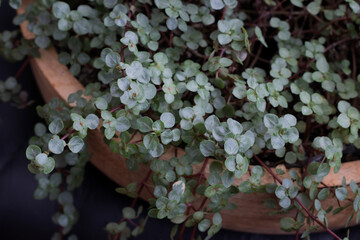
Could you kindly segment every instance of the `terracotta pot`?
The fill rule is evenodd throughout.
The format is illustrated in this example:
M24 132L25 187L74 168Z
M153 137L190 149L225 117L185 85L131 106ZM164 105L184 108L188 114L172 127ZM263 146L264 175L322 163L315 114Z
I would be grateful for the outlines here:
M222 211L223 221L223 228L240 231L273 234L287 234L280 229L280 220L284 215L277 215L271 216L266 213L273 211L264 205L264 200L268 198L273 198L274 196L267 194L247 194L241 193L231 199L237 206L237 209L229 211L225 210ZM40 50L41 58L31 58L31 66L39 88L46 103L52 98L67 99L68 95L84 88L70 73L67 67L58 62L58 55L54 48L52 47L46 50ZM103 134L98 130L93 130L89 135L87 139L88 149L92 154L91 163L112 180L121 186L125 186L131 182L140 182L144 177L149 168L148 166L140 166L138 170L134 171L127 170L125 160L122 156L112 153L107 145L103 141ZM360 183L360 161L351 162L343 163L340 171L336 174L332 172L322 181L329 186L340 186L342 183L342 179L345 175L348 185L351 179ZM348 217L351 213L353 207L349 207L335 216L329 215L328 218L329 228L336 229L344 227ZM331 205L338 206L335 197L331 196L326 200L321 202L324 209ZM169 159L175 155L175 148L170 148L160 159ZM27 31L26 27L26 23L21 25L21 30L25 38L32 38L33 34ZM269 183L274 181L271 175L267 173L262 179L262 183ZM25 6L34 0L23 0L24 4L18 11L18 13L24 12ZM234 184L237 185L242 181L248 179L250 175L246 174L240 179L235 180ZM280 166L286 173L280 176L281 179L289 177L289 172L284 166ZM200 171L201 166L194 166L194 174ZM150 195L143 191L142 198L147 199ZM295 216L295 210L285 215L291 217ZM184 155L184 150L179 149L178 156ZM205 175L210 175L208 166L205 170ZM141 139L140 133L133 139ZM294 170L299 172L299 168Z

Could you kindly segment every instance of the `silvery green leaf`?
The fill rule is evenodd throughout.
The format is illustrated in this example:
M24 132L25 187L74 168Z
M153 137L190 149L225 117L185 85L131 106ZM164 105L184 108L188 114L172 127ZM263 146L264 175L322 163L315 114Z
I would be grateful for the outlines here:
M128 89L130 86L130 80L126 78L119 78L117 82L118 86L120 90L124 91L128 90Z
M328 91L329 92L333 92L335 88L335 82L328 80L326 80L321 83L322 88Z
M89 55L83 52L81 52L77 57L78 62L79 64L84 65L88 63L88 61L89 63L91 59L90 59Z
M233 172L234 170L235 172L236 166L235 158L234 156L230 156L226 158L225 162L225 166L228 170Z
M201 72L200 72L196 74L196 78L195 79L197 84L199 84L201 86L205 86L208 82L208 77L206 76L207 75Z
M283 186L287 189L289 189L293 184L294 183L290 180L292 179L287 178L283 179L282 184L282 186Z
M262 33L261 29L257 26L255 28L255 33L259 41L266 47L268 47L268 46L262 34Z
M138 119L137 120L137 128L138 128L140 132L145 133L151 131L152 131L152 126L153 122L151 118L147 117L142 117Z
M217 212L217 213L214 214L212 220L213 218L213 224L217 225L221 225L222 223L222 219L221 214Z
M325 200L328 196L330 192L330 190L326 188L323 188L318 194L318 199L321 200Z
M81 66L77 63L75 63L71 65L69 71L70 69L70 73L75 76L79 74L81 70Z
M225 170L221 177L222 181L222 182L226 188L230 187L231 186L233 182L235 177L234 178L234 173L228 170Z
M58 57L59 62L62 64L66 65L70 63L71 61L71 55L69 53L65 52L61 52Z
M137 61L133 61L126 69L126 73L129 78L132 79L136 79L142 75L143 69L142 65L141 63Z
M228 127L230 131L234 134L241 134L243 130L243 128L241 124L237 121L230 118L227 121Z
M289 164L294 164L296 162L297 158L296 154L294 152L290 151L291 152L287 152L285 156L285 162Z
M306 115L311 115L313 112L310 108L306 106L302 106L301 111L303 115L308 116Z
M76 153L80 152L80 150L84 147L84 143L83 139L77 136L75 136L71 138L68 144L68 146L71 152Z
M275 191L275 195L280 199L282 199L286 197L286 188L283 186L281 185L277 187Z
M87 125L87 127L92 130L97 128L99 124L99 118L94 114L90 114L85 118Z
M320 0L315 0L311 2L307 5L307 7L306 8L308 12L314 15L316 15L320 12L321 6L320 7L321 0L319 1Z
M284 146L283 148L277 149L275 151L275 155L280 158L283 158L285 154L286 150L286 149Z
M346 199L347 197L347 189L344 187L339 187L341 188L337 188L335 191L335 194L338 200L342 201Z
M296 6L300 8L304 7L303 6L303 0L291 0L291 3Z
M343 100L342 100L338 102L337 109L338 107L339 112L344 113L346 112L351 105L349 105L351 104Z
M112 139L115 134L115 129L110 127L108 128L106 128L104 132L105 137L109 140Z
M279 205L283 208L287 208L291 205L291 201L290 198L286 197L284 198L279 201Z
M167 28L171 31L175 30L177 28L178 24L178 22L176 18L168 18L166 22Z
M285 143L285 141L279 136L271 136L271 143L274 149L279 149L283 147L284 147Z
M230 59L225 57L221 58L220 57L219 64L223 67L227 67L232 66L230 65L234 62Z
M54 153L57 154L61 154L63 152L64 148L66 145L65 141L60 139L59 137L55 135L49 142L48 145L49 150Z
M137 34L131 31L127 31L125 34L125 38L127 38L132 44L136 45L138 42L138 38Z
M52 6L52 12L55 17L59 19L60 19L66 16L70 13L70 7L67 3L58 1L59 2L55 2Z
M38 154L35 158L35 161L37 165L42 166L43 166L47 163L48 159L48 156L44 153L40 153L42 154Z
M176 128L171 131L173 135L173 141L177 141L180 140L181 134L180 130L177 128Z
M168 129L167 129L161 133L161 142L166 145L167 144L168 144L173 141L174 136L172 131Z
M256 105L257 109L261 112L265 112L266 106L266 101L262 98L258 98L256 101Z
M212 141L207 140L203 140L200 144L200 150L203 155L203 156L207 157L213 155L215 151L215 143Z
M161 114L160 119L164 124L165 128L172 128L175 124L175 118L173 114L169 112L166 112Z
M210 0L210 4L213 9L218 10L219 10L225 7L225 5L223 1L224 0Z
M266 114L264 117L264 124L267 128L271 129L275 127L279 122L279 121L278 117L274 114Z
M117 118L116 123L116 127L115 125L116 130L120 132L124 132L128 130L131 126L131 124L129 120L125 117L121 116L122 117Z
M286 141L287 142L291 143L295 143L299 138L299 134L298 130L294 127L292 127L287 129L283 132L282 137L282 139Z
M246 134L241 135L239 142L239 151L244 153L245 152L251 147L254 145L255 141L255 137L254 133L250 130L249 130L244 133Z
M305 104L309 104L311 100L311 98L309 93L305 91L301 91L303 92L300 92L300 100Z
M359 3L354 0L347 0L347 3L348 1L350 7L355 14L358 14L360 11L360 7Z
M59 119L56 119L52 121L49 126L49 131L53 134L57 134L61 132L63 130L64 126L63 121Z
M44 49L50 46L51 42L50 38L46 36L36 36L35 40L35 44L40 48Z
M168 59L167 55L161 52L159 52L155 54L154 57L153 56L155 62L159 63L164 65L168 63L169 60Z
M84 17L92 18L96 17L97 13L98 14L96 10L95 10L89 6L87 5L81 5L77 7L77 12L83 16Z
M341 113L338 117L337 120L338 124L342 127L345 128L349 128L351 124L350 119L345 113Z
M114 7L118 2L118 0L104 0L103 3L105 7L110 9L114 8Z
M297 120L293 115L289 114L285 114L282 118L282 126L283 128L287 128L295 126L297 122Z
M12 77L8 77L6 80L4 85L6 89L11 90L15 90L15 88L16 88L18 84L16 78Z
M220 125L220 120L214 115L209 116L207 119L206 119L204 123L206 128L208 132L212 132L212 130L216 128L216 127Z
M224 140L224 138L227 132L225 127L223 126L219 126L214 129L213 128L212 134L215 140L219 142Z
M164 153L164 148L162 144L160 142L156 147L155 149L151 149L149 152L152 157L155 158L159 157L160 156Z
M124 218L129 219L134 219L136 217L136 213L134 209L130 207L125 207L124 209L123 207L122 213Z
M154 196L158 198L162 197L166 197L167 191L167 190L164 186L160 185L156 185L154 189Z
M198 229L200 232L204 232L209 228L211 224L210 220L206 219L203 219L198 225Z
M98 97L95 101L95 105L98 109L103 110L107 109L108 105L107 101L103 98L102 97Z
M329 174L330 170L330 167L328 163L324 163L320 164L320 165L317 171L317 175L321 177L324 177Z
M76 34L77 33L79 35L83 35L88 34L91 27L90 22L86 19L83 18L78 21L77 21L73 24L73 28Z
M160 120L156 120L152 125L152 130L157 133L159 133L165 130L165 128L164 123Z
M105 58L105 62L108 67L113 68L119 65L121 61L121 58L119 54L115 52L111 52L107 54Z
M26 158L30 160L34 160L38 154L39 155L41 152L41 151L40 147L39 147L35 145L29 145L26 150Z
M9 4L13 9L17 9L21 6L22 2L22 0L9 0ZM1 0L0 3L1 5Z
M55 162L54 158L50 157L48 157L46 162L43 166L44 168L43 170L45 174L49 174L50 173L54 170L55 166Z
M348 108L347 113L348 117L352 119L357 120L359 119L359 112L356 108L351 106L351 107Z
M293 185L293 186L290 187L288 191L289 193L289 197L292 198L292 199L296 197L299 191L298 187Z
M155 0L155 2L156 6L160 9L164 9L168 7L169 5L169 1L165 0Z
M221 45L225 45L231 42L232 40L232 38L227 34L219 34L218 36L218 40Z
M234 88L232 93L236 98L241 99L245 98L247 94L246 87L245 85L242 85L238 86Z
M238 152L239 148L239 144L238 143L235 139L230 138L226 140L224 144L224 149L226 153L230 155L234 155Z
M58 217L57 222L60 226L66 228L64 227L68 227L69 223L69 219L68 216L64 215L66 214L62 214Z
M152 84L147 84L145 88L146 89L145 94L145 98L150 100L154 98L156 96L157 92L157 91L156 87Z
M270 20L270 26L274 28L278 28L281 20L280 19L276 17L272 17Z
M198 90L198 85L195 80L193 80L189 81L186 85L186 87L189 91L193 92L197 92Z

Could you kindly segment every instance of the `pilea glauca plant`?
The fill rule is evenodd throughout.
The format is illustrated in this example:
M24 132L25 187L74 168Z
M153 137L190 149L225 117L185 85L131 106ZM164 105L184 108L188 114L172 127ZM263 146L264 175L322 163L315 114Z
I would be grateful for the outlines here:
M67 102L54 99L44 106L38 108L38 112L47 124L40 123L35 126L35 133L26 152L29 170L36 175L39 184L34 198L48 198L58 201L60 207L53 219L60 227L53 239L63 239L78 219L71 191L80 186L84 173L84 166L89 158L85 140L90 131L100 128L111 149L126 158L129 171L141 165L150 165L144 179L116 190L135 199L132 205L123 209L123 215L118 222L111 222L105 227L111 239L125 239L142 233L146 220L134 221L142 211L133 209L142 190L150 193L148 216L161 219L167 218L181 227L172 229L171 235L181 240L185 228L193 228L192 240L200 232L206 232L206 240L222 228L221 210L237 208L228 199L239 193L265 193L275 196L264 203L279 213L295 212L294 217L281 218L281 229L294 233L296 239L309 237L310 233L322 228L337 239L347 239L347 236L338 236L328 228L328 216L352 208L346 227L353 218L358 222L360 215L360 191L356 182L345 178L341 187L328 186L322 181L330 172L337 173L341 168L341 163L356 158L356 149L360 148L359 131L360 124L359 111L360 76L358 71L360 6L356 0L335 1L275 0L240 1L232 0L203 0L199 1L163 0L95 0L66 2L50 0L40 0L26 8L26 12L13 18L16 25L28 20L27 29L35 34L34 40L22 40L18 32L4 32L1 36L2 55L10 59L20 60L27 55L38 56L37 49L55 46L59 54L59 59L86 87L84 92L80 91L70 95ZM186 155L160 160L170 147L185 149ZM328 198L337 198L337 205L324 208L321 203ZM274 183L263 184L261 180L266 172L273 177ZM280 178L286 171L273 168L283 163L290 175L286 178ZM8 80L0 89L13 89L15 80ZM10 1L11 7L20 7L20 1ZM132 137L141 132L141 140L133 142ZM193 165L201 165L201 172L193 172ZM235 185L248 172L251 177ZM144 183L149 179L152 183L152 189ZM210 175L203 174L208 167ZM67 239L77 239L73 234Z

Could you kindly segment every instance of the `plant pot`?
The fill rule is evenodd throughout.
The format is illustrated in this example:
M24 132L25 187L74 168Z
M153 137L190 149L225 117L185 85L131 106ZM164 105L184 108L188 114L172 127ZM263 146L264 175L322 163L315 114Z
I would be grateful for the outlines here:
M280 229L280 219L285 216L295 217L296 210L293 210L286 214L276 215L271 216L265 213L273 211L264 205L264 200L270 198L274 198L274 195L264 194L250 194L240 193L230 200L237 205L236 209L231 211L223 210L222 215L224 228L239 231L273 234L288 234ZM41 58L31 58L31 66L41 93L46 102L55 97L66 100L68 95L84 88L70 73L67 67L58 62L58 55L54 48L52 47L46 50L40 50ZM150 167L144 165L140 166L136 171L131 171L127 169L125 159L117 154L112 153L108 146L103 141L103 135L99 129L90 132L87 139L88 149L92 156L91 163L107 176L119 185L124 186L132 182L140 182ZM360 182L360 161L351 162L343 163L341 169L336 175L332 172L324 178L323 182L329 186L341 186L344 175L349 185L351 179L356 182ZM344 227L349 215L351 214L352 206L334 216L330 214L328 217L329 228L336 229ZM337 200L331 193L331 197L323 201L321 206L325 209L331 205L337 206ZM160 159L169 159L175 155L175 150L172 146ZM25 38L33 38L32 33L28 32L26 27L26 23L21 25L21 30ZM262 180L263 184L270 183L274 181L271 175L266 173ZM24 12L26 5L34 1L32 0L23 0L24 4L18 11L18 13ZM279 176L281 180L289 176L289 171L283 166L277 166L285 171L284 175ZM247 173L240 179L236 179L234 183L237 186L241 181L249 179L249 174ZM140 197L147 199L151 196L145 191ZM200 172L201 166L194 166L194 173ZM140 134L137 134L133 141L141 139ZM209 166L205 170L205 175L209 176ZM180 156L184 154L184 150L179 150L178 155ZM294 170L299 172L299 168ZM353 193L349 191L350 196ZM354 224L354 220L350 223Z

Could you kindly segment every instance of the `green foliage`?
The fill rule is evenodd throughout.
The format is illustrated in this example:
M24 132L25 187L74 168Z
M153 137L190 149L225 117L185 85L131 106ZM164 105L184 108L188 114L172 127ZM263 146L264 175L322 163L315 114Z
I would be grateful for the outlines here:
M48 126L39 123L35 127L35 135L26 151L30 171L36 174L39 185L34 194L36 198L56 199L64 210L54 214L54 221L63 228L63 234L69 232L77 217L70 192L81 184L87 159L86 138L91 130L100 130L111 150L125 157L129 170L137 169L140 164L148 165L151 171L144 181L132 183L115 191L137 199L149 180L154 186L148 215L160 219L167 218L174 223L194 228L207 233L207 239L220 230L222 222L221 210L235 208L229 199L240 192L273 194L277 198L269 199L264 203L274 209L280 206L280 213L295 208L301 210L296 218L282 217L281 228L285 231L296 231L309 220L298 201L307 206L318 220L327 225L327 215L332 209L322 209L322 201L334 196L341 202L351 197L345 185L332 189L321 185L324 178L333 170L336 174L340 169L345 145L360 148L359 132L360 124L358 100L360 90L355 51L358 47L359 5L356 1L348 0L338 4L316 0L305 2L301 0L281 1L264 0L260 11L256 5L234 0L215 0L192 2L178 0L128 1L105 0L85 2L81 4L62 1L38 1L13 20L16 25L28 20L28 28L36 37L31 40L20 39L18 31L0 33L0 49L1 55L11 61L21 60L27 55L38 56L38 49L53 46L60 50L58 60L69 67L71 73L82 78L86 74L85 89L69 95L68 102L53 100L37 110ZM147 219L128 225L141 214L132 207L123 208L121 223L111 222L104 228L112 237L120 234L123 239L140 235ZM258 165L250 166L260 160L263 164L284 162L286 167L302 167L303 177L292 169L287 176L279 166L272 174L283 175L281 184L264 184L262 179L269 170ZM0 81L0 100L23 103L24 97L15 78L10 77L4 82ZM355 196L353 200L353 214L359 221L360 197L357 185L352 180L350 187ZM163 155L168 151L174 151L174 157L164 160ZM194 201L207 202L198 209L191 205ZM8 1L11 7L18 8L22 1ZM317 228L311 225L304 233L304 238ZM332 211L337 213L345 209L345 205ZM200 172L194 172L194 165L200 165ZM185 153L180 156L178 148L185 148ZM172 238L177 234L176 226L171 233ZM208 167L211 174L204 175Z

